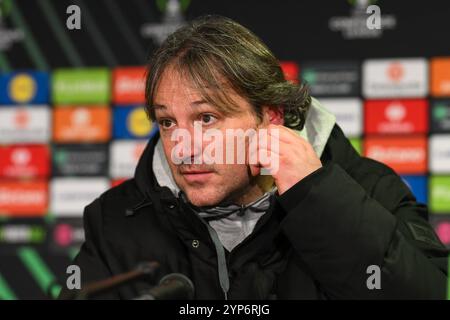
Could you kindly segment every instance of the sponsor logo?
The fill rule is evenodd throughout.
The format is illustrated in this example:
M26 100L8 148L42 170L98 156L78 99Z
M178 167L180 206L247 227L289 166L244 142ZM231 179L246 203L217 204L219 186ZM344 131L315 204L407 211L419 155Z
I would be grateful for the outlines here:
M450 176L430 176L430 201L429 203L431 212L438 214L444 213L442 214L450 213Z
M84 207L91 203L92 201L109 188L109 180L105 178L77 178L54 178L50 183L50 195L51 193L50 209L52 214L57 217L81 217L84 211Z
M450 56L445 58L435 58L431 59L430 65L431 77L431 95L437 97L450 97Z
M336 116L336 120L338 124L342 129L346 136L350 137L354 137L362 135L362 101L358 98L338 98L334 99L328 98L324 98L320 100L323 106L332 113Z
M15 125L16 125L17 129L26 129L30 122L30 114L28 110L24 108L20 108L22 109L17 109L17 111L15 115L13 120Z
M152 130L152 123L148 118L143 106L122 106L114 109L114 123L113 134L115 138L125 139L134 138L147 138L151 136Z
M13 216L44 216L47 212L48 194L47 187L47 183L43 181L12 182L9 181L0 181L0 215Z
M145 111L143 108L136 108L129 113L127 120L127 126L129 131L135 136L140 138L148 136L150 133L152 128L152 124L149 120Z
M11 98L15 101L19 103L28 103L35 96L36 92L36 84L33 78L26 74L19 74L11 80L9 87L9 94Z
M450 132L450 100L437 100L432 103L431 111L430 116L431 121L430 122L430 131L435 133L444 132Z
M53 243L60 247L67 247L75 245L81 245L85 238L83 226L79 225L77 226L72 224L66 223L59 223L54 226L53 233Z
M367 14L372 12L367 10L379 1L361 0L348 1L351 5L350 16L334 16L329 19L328 24L328 28L333 32L337 32L341 33L343 39L349 40L358 39L380 39L383 35L384 31L393 30L397 27L397 19L395 15L391 14L378 14L379 26L378 28L369 28L371 16ZM380 11L379 7L375 6L379 11Z
M398 62L393 62L387 67L386 72L387 77L393 82L400 82L400 81L403 77L405 72L402 64Z
M313 96L325 96L329 97L342 96L356 96L360 94L360 86L359 65L357 62L347 61L336 61L334 62L305 62L302 67L302 78L306 81L310 88L310 91Z
M23 107L12 107L0 108L0 143L8 144L21 143L47 143L50 138L50 109L46 106L36 106L30 107L27 106Z
M43 178L48 177L50 168L49 164L50 154L48 146L44 145L34 145L32 146L0 146L0 177L9 178Z
M400 174L424 174L427 170L427 139L424 137L407 137L397 138L391 137L387 138L373 137L367 137L365 140L365 144L364 148L365 152L365 156L384 163Z
M54 72L53 71L52 92L52 99L55 104L82 104L86 103L99 104L104 104L109 102L110 98L110 73L109 69L97 68L91 69L60 69Z
M398 122L403 121L406 115L406 111L405 106L399 103L395 103L388 105L386 109L384 114L387 119L392 122Z
M402 176L402 179L412 192L413 194L416 198L417 202L425 204L427 203L427 192L428 194L427 177L425 176Z
M430 140L430 171L434 173L450 173L450 134L431 135Z
M113 102L117 104L137 104L145 102L145 77L146 69L143 67L131 67L127 68L118 68L113 71Z
M6 225L0 226L0 244L10 244L14 245L25 244L40 244L44 243L46 239L47 231L44 226L37 225L23 224L8 224Z
M435 224L435 230L440 239L446 246L450 246L450 221L441 221L436 223Z
M45 72L14 72L12 73L8 73L0 76L0 104L45 104L49 102L49 74Z
M380 133L384 134L389 133L427 133L428 129L428 102L425 100L371 100L365 102L365 125L366 133L371 134L375 134Z
M53 149L53 174L56 176L104 176L108 175L108 146L105 144L90 144L88 145L55 145Z
M363 69L363 95L367 98L381 98L400 97L416 98L425 97L428 92L428 65L426 59L422 58L406 58L404 59L373 59L364 61L362 69Z
M143 38L149 38L156 42L157 45L160 45L167 37L169 35L185 24L185 19L183 15L183 11L187 10L191 0L157 0L156 3L157 7L163 14L162 19L162 23L150 23L144 24L141 28L141 34Z
M299 67L297 63L295 62L287 61L283 61L279 63L281 64L280 65L286 80L290 81L294 83L298 83L299 81Z
M54 111L54 130L53 134L55 142L63 143L68 142L106 142L110 139L111 133L110 123L111 123L110 115L111 112L109 108L90 108L78 107L76 108L56 108Z
M125 140L121 141L117 140L111 142L110 149L110 176L114 179L128 178L133 177L136 166L141 155L146 145L146 141L132 140Z

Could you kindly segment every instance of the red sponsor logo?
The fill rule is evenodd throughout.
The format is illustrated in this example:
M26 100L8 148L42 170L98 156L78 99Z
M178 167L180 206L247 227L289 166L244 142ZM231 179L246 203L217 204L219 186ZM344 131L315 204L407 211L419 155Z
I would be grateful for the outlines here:
M11 182L13 181L0 181L0 215L13 216L42 216L46 214L48 206L48 186L47 182L41 181Z
M17 145L15 146L8 146L0 147L0 177L7 178L45 178L49 176L50 166L50 152L47 145L38 145L28 146Z
M23 108L16 111L14 118L14 122L17 129L25 129L29 125L30 119L29 111Z
M118 68L114 70L113 75L113 99L114 103L119 104L128 104L145 103L145 83L146 67L128 67L126 68Z
M382 133L428 133L428 101L421 99L416 99L414 100L374 100L365 102L365 129L367 134Z
M386 70L388 78L394 82L399 82L403 77L404 73L404 69L403 65L399 62L394 62L390 64Z
M364 145L365 156L384 163L400 174L425 174L427 170L427 140L425 136L420 136L416 137L366 137Z
M280 65L286 80L290 81L294 83L298 83L299 81L299 67L297 63L288 61L282 61L284 62L280 62Z

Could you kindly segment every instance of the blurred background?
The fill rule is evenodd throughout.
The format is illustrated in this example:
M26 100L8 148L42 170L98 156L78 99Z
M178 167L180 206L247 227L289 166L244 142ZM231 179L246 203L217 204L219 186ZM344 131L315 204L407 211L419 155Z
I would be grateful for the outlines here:
M386 163L402 176L419 201L429 206L431 222L443 243L450 247L450 45L448 41L450 1L421 2L376 0L290 1L135 0L0 0L0 299L47 299L56 296L65 278L66 266L76 254L84 238L82 223L83 208L107 189L132 176L137 161L153 129L144 112L144 74L147 57L171 32L191 19L204 14L219 14L233 18L259 35L280 60L287 78L292 81L307 80L314 95L333 113L357 150L363 155ZM376 5L379 10L366 12L369 5Z

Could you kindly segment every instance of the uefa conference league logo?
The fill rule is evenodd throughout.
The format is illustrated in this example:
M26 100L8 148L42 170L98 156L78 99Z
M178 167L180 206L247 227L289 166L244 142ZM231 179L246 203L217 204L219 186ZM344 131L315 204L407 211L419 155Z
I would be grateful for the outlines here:
M156 0L156 4L158 8L163 14L162 19L162 23L152 23L144 24L141 28L141 33L142 37L147 38L151 38L159 45L172 33L185 24L185 19L183 15L183 11L186 11L190 3L190 0Z

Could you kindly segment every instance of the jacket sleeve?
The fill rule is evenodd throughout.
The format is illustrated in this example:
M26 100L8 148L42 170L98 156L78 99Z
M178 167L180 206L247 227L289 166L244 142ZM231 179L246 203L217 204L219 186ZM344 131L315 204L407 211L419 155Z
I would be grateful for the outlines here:
M85 236L85 240L78 254L72 263L80 268L81 274L81 290L88 283L105 279L112 276L111 272L108 269L105 259L101 252L103 239L102 234L102 220L100 199L95 199L90 205L86 206L83 216ZM79 291L75 289L71 290L67 289L65 282L63 288L58 299L73 299ZM102 299L119 299L112 293L110 294L104 294L96 296L95 298Z
M365 189L354 180L338 164L330 163L306 177L276 199L287 214L281 224L284 233L292 244L296 252L308 267L323 292L331 299L445 299L447 290L447 275L448 251L440 241L427 221L427 207L416 202L414 197L398 175L392 173L378 176L370 191ZM369 266L379 266L380 273L379 286L374 288L371 276L377 274Z

